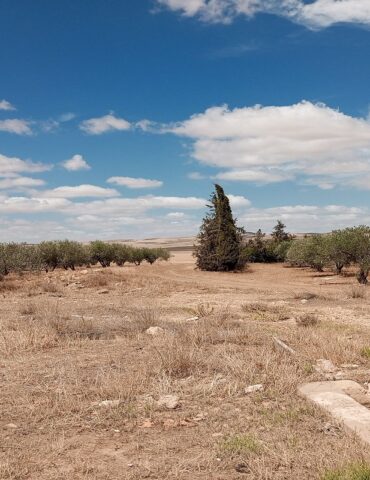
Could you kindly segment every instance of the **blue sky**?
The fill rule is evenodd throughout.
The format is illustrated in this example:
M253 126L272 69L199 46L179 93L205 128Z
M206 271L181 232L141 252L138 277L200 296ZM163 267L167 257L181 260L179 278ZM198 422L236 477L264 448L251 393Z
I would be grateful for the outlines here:
M0 35L0 240L37 241L48 238L103 239L188 235L196 233L214 182L224 185L240 223L248 230L270 230L279 217L291 231L323 231L370 221L370 88L370 5L368 0L104 0L50 2L46 0L2 0L0 7L1 28Z

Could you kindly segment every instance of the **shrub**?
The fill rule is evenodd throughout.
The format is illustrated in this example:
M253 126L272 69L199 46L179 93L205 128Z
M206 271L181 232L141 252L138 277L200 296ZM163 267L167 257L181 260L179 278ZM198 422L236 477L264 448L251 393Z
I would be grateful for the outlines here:
M313 268L318 271L322 271L326 263L326 253L324 243L325 241L321 235L314 235L313 236L294 240L286 254L286 261L293 265L301 267L308 266Z

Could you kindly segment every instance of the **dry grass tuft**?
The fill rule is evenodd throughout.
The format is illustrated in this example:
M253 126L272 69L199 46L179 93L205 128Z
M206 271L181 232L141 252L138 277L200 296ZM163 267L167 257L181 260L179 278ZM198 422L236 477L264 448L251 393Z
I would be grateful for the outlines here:
M283 321L289 319L290 315L288 311L284 306L276 305L270 305L265 303L259 302L252 302L254 303L242 304L242 311L252 316L253 319L257 320L261 320L274 322Z
M311 300L319 298L319 295L311 292L297 292L299 293L295 293L293 298L299 300Z
M298 326L307 327L311 327L316 325L320 322L316 314L310 313L306 313L296 318L296 322Z
M362 299L366 297L366 288L365 286L355 285L353 286L352 286L348 294L349 298L358 299Z
M220 442L219 449L221 454L231 456L250 454L257 454L261 452L262 446L260 442L256 440L254 436L250 434L238 434L229 437Z
M202 318L207 317L213 314L214 310L214 306L208 303L201 303L196 306L196 307L189 309L190 313L195 316Z

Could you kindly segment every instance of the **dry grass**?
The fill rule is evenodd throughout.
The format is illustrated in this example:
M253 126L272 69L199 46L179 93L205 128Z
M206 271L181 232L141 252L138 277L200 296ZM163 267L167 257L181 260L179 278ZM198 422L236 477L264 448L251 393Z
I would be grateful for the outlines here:
M242 304L242 311L250 315L253 319L260 320L275 322L282 321L286 320L290 318L289 312L285 306L276 305L272 305L261 302L252 302L254 303Z
M355 285L357 286L352 286L348 295L350 297L348 298L358 299L362 299L366 297L366 288L365 286Z
M317 325L319 322L318 316L316 314L312 313L306 313L299 316L296 320L296 322L298 326L307 327L311 327Z
M323 433L325 424L334 421L297 395L297 385L323 379L312 367L318 358L328 358L336 364L357 363L362 369L351 371L351 378L360 382L368 379L370 335L365 325L334 321L318 298L314 305L323 320L317 323L304 319L304 328L280 320L309 317L290 304L275 305L267 290L278 289L275 283L266 286L266 294L248 285L241 291L240 282L259 279L258 264L255 273L213 276L181 267L163 264L153 267L110 269L85 273L54 272L45 286L45 278L24 277L24 286L8 293L0 303L1 398L0 403L0 478L23 480L119 480L136 480L147 478L190 480L212 478L219 480L246 478L264 480L348 478L332 476L341 465L368 461L368 451L357 439L348 435L339 425L334 436ZM276 334L298 352L294 357L274 349L272 339ZM159 406L157 402L162 395L177 395L180 406L173 411ZM188 322L184 320L184 305L195 305L199 320ZM144 332L151 326L160 326L166 332L152 337ZM245 387L262 383L263 391L245 395ZM277 298L292 298L292 292L281 291ZM94 294L104 286L110 291L105 295ZM225 294L223 282L228 282L231 293ZM274 283L277 266L270 267ZM216 277L222 286L209 285ZM294 269L284 269L286 275L294 275ZM64 293L59 299L47 294ZM30 300L26 292L36 292ZM302 290L312 288L309 282Z

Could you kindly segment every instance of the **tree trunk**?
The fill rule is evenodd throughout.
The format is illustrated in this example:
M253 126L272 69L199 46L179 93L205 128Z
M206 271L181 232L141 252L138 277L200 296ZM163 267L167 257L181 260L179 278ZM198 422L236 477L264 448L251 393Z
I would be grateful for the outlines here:
M343 267L345 266L341 264L335 264L336 269L336 273L337 275L341 275Z
M366 285L368 282L367 277L369 272L361 268L357 274L357 279L360 284Z

